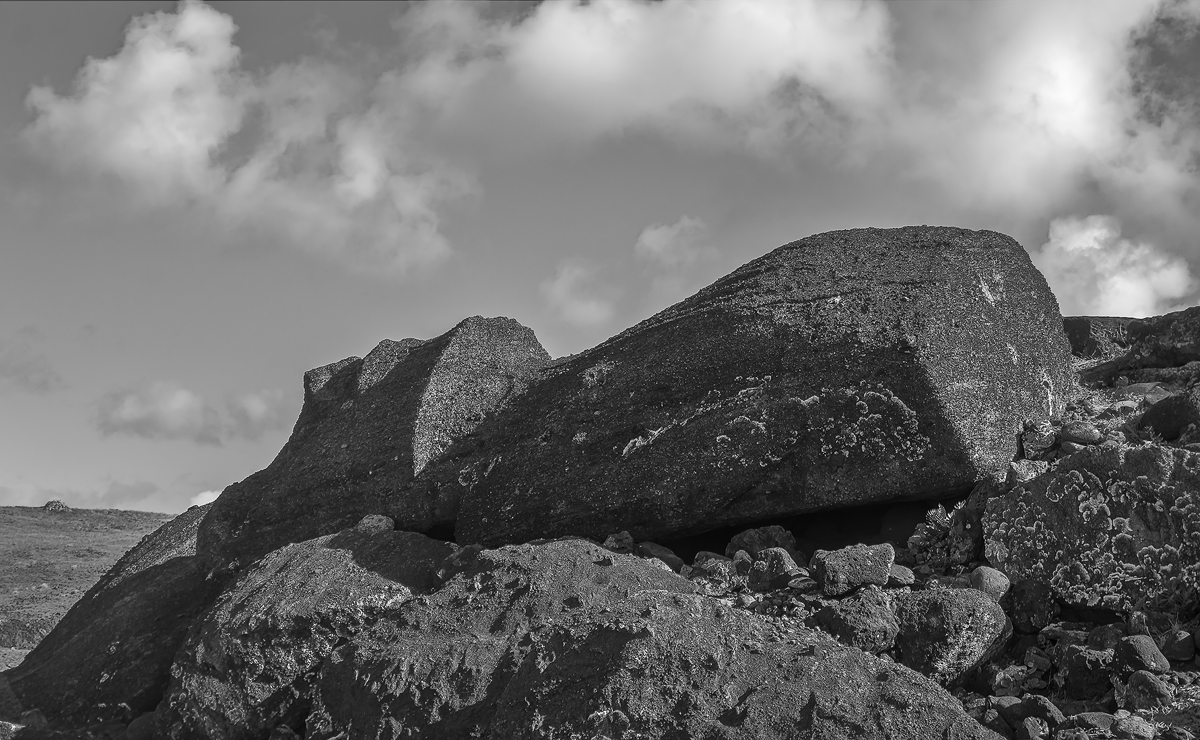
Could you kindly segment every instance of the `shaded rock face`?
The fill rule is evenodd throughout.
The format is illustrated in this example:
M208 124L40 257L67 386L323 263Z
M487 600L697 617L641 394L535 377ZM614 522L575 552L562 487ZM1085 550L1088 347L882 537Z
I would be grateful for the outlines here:
M404 487L454 440L472 431L484 417L523 392L549 358L529 329L512 320L473 317L433 340L384 341L363 359L351 358L307 372L305 376L305 402L291 437L269 467L224 490L199 533L199 552L212 566L244 565L280 546L341 530L369 514L386 514L395 520L399 529L423 531L452 522L457 502L426 499L421 488Z
M146 537L120 559L106 575L81 598L19 666L6 673L14 692L26 708L39 710L56 726L77 726L107 720L128 721L139 714L154 709L162 697L174 654L182 643L192 621L210 604L220 589L205 577L207 573L194 554L197 528L211 505L191 508Z
M164 705L159 710L158 728L160 737L220 740L260 738L281 724L299 728L309 712L311 683L327 654L400 603L441 583L435 569L459 548L415 533L356 529L288 546L270 554L242 573L197 623L176 658Z
M454 447L422 473L441 498L462 500L455 532L459 541L492 545L566 533L602 537L626 529L637 539L664 540L722 526L899 498L931 498L962 491L1011 460L1022 420L1060 411L1070 386L1070 356L1056 301L1018 243L1000 234L938 227L829 232L781 247L607 342L549 369L537 386Z
M1057 467L987 502L984 524L987 557L1013 580L1028 579L1044 582L1069 603L1130 611L1138 603L1167 612L1195 611L1200 574L1200 454L1151 444L1134 448L1110 445L1088 448L1061 461Z
M1125 330L1126 351L1118 357L1081 372L1080 377L1085 381L1111 380L1120 374L1148 368L1177 368L1200 360L1200 307L1192 307L1185 310L1148 318L1128 320Z
M1106 317L1076 316L1063 318L1064 329L1074 355L1084 358L1109 358L1124 354L1129 346L1128 325L1137 319L1118 317Z
M1012 633L1012 626L1002 608L986 594L971 588L912 592L899 596L896 601L896 613L899 629L896 643L902 647L900 661L945 685L954 685L1001 649Z
M846 647L819 633L805 631L801 640L781 641L766 621L699 595L688 581L631 556L616 554L579 539L515 546L460 557L461 566L437 592L407 602L342 647L326 661L316 687L306 738L401 737L410 732L443 738L624 737L661 738L928 737L994 738L967 716L952 697L918 673Z

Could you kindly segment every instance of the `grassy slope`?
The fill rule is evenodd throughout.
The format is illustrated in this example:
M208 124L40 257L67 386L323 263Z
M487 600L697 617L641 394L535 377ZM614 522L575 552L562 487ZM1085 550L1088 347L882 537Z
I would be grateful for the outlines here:
M0 663L8 663L13 657L6 648L30 649L102 575L130 548L145 536L173 517L166 514L103 509L99 510L76 509L53 513L36 507L0 507Z

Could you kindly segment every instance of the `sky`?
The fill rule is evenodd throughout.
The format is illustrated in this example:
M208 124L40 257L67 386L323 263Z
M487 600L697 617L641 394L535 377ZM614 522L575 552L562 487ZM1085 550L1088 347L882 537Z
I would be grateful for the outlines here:
M826 0L608 0L532 3L10 2L0 1L0 505L38 505L57 498L72 506L178 512L266 466L285 442L300 408L304 370L370 351L382 338L435 337L470 315L509 316L532 328L553 357L585 350L781 244L832 229L934 224L1001 231L1017 238L1046 276L1066 315L1154 315L1200 303L1200 0L1051 0L1043 2Z

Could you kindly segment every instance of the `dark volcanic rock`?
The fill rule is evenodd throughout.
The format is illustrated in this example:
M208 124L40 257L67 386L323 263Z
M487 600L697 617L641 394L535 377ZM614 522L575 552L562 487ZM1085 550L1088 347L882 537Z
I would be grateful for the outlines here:
M858 544L832 551L817 550L812 557L810 568L814 579L822 588L825 594L832 596L841 596L867 584L883 586L888 583L895 555L893 547L888 542L879 545L869 546Z
M1165 441L1176 441L1187 429L1191 424L1200 425L1200 389L1192 389L1186 392L1172 395L1152 405L1142 416L1138 424L1138 428L1151 430Z
M299 727L308 713L311 684L328 652L413 595L428 592L441 583L436 571L440 564L459 549L455 545L408 532L350 530L278 549L244 571L197 623L176 658L164 705L158 711L159 734L176 740L258 739L280 724Z
M974 588L910 592L896 597L896 611L899 627L896 646L901 662L945 685L953 685L1000 650L1012 634L1011 624L999 605L987 595Z
M1087 381L1110 380L1121 374L1145 368L1175 368L1200 359L1200 305L1188 309L1159 316L1128 321L1125 331L1128 349L1124 354L1081 372L1080 379Z
M822 234L781 247L618 336L547 370L535 389L521 396L424 471L418 483L433 487L435 500L462 501L455 533L459 541L491 545L565 533L601 539L617 530L655 541L766 518L903 498L932 498L962 491L1010 462L1023 419L1059 413L1073 382L1070 357L1055 299L1019 244L1001 234L940 227L910 227L890 230L862 229Z
M420 487L407 487L418 473L455 440L472 431L490 413L520 394L549 358L530 330L511 319L472 317L434 340L383 341L363 359L351 358L305 373L305 402L290 439L269 467L226 489L216 501L199 534L199 553L217 568L238 561L241 566L285 544L339 531L371 513L392 516L399 529L422 531L453 522L457 501L430 499Z
M868 586L855 595L825 607L814 616L818 624L841 642L864 651L876 654L889 650L894 646L899 627L889 599L878 587Z
M197 527L210 507L193 507L147 536L126 554L68 612L18 667L6 672L13 689L26 708L41 710L54 726L77 726L114 719L126 721L157 706L167 683L170 665L192 622L218 594L217 585L206 579L206 570L194 555Z
M1106 317L1076 316L1063 318L1064 328L1073 354L1082 358L1111 358L1125 353L1129 345L1127 326L1136 319L1120 317Z
M1194 611L1200 582L1200 454L1151 444L1134 448L1107 445L1083 450L1061 461L1054 469L987 502L984 529L989 560L1013 580L1034 579L1045 583L1070 604L1130 610L1144 598L1147 607L1169 612Z
M848 648L819 633L803 630L784 642L765 620L695 593L688 581L634 557L616 554L578 539L479 552L432 595L409 601L340 648L325 662L306 727L308 738L413 736L445 738L565 738L570 737L735 738L996 738L968 717L948 693L913 671Z

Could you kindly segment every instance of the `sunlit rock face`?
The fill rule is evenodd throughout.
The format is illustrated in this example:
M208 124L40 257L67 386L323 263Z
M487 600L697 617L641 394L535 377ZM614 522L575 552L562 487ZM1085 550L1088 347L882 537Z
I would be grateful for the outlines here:
M721 526L900 498L932 498L963 491L1012 460L1023 421L1060 412L1072 385L1070 351L1055 298L1019 243L999 233L942 227L834 231L785 245L592 350L550 367L529 391L446 451L418 479L441 500L461 500L455 533L460 543L496 544L564 534L606 535L623 529L640 539L662 540Z
M511 319L472 317L433 340L383 341L364 358L350 358L305 373L305 402L291 437L269 467L224 490L198 533L198 552L212 568L245 567L257 558L285 544L339 531L371 513L393 516L399 529L422 531L453 522L454 511L420 495L421 490L410 485L417 474L455 440L475 429L482 419L522 392L549 358L530 330Z

